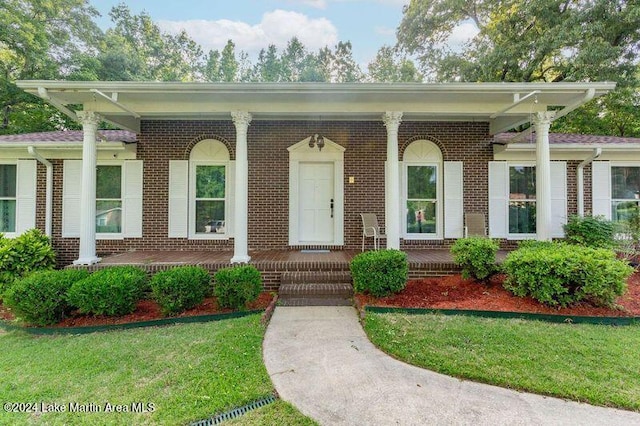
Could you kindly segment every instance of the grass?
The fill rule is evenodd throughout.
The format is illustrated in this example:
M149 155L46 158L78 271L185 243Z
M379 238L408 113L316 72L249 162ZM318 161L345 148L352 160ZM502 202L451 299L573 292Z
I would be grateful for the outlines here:
M8 413L0 406L0 424L95 425L166 424L175 425L200 420L268 395L274 390L262 360L262 342L265 328L260 323L260 314L246 317L202 324L184 325L72 336L36 337L20 332L0 333L0 345L2 352L0 359L0 402L60 404L68 409L70 403L95 404L103 410L99 413L56 413L32 414ZM105 403L126 405L130 408L132 403L154 403L152 412L140 413L104 413ZM269 410L275 417L280 412L293 418L307 419L294 409L283 404L278 404Z
M365 329L371 341L384 351L403 361L438 372L452 376L540 394L549 395L600 405L640 411L640 357L637 350L640 346L640 325L620 327L593 325L552 324L534 321L435 315L380 314L368 312L365 321Z
M299 411L290 404L281 400L279 400L274 403L248 413L243 416L223 424L233 426L284 425L309 426L319 425L315 421L302 415Z

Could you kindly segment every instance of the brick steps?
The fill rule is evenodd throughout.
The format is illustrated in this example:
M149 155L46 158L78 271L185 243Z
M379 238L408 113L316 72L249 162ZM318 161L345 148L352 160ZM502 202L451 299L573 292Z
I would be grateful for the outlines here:
M279 304L282 306L348 306L352 304L353 288L351 282L351 277L349 272L341 271L296 271L294 272L286 272L282 274L279 290Z

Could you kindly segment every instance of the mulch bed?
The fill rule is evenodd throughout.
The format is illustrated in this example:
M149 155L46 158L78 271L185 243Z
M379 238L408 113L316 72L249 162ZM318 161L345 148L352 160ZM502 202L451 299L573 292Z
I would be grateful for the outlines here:
M581 303L565 308L551 308L543 305L531 298L520 298L513 295L503 288L502 284L505 276L494 276L488 283L482 283L471 280L465 280L459 275L437 278L430 278L409 281L406 288L399 294L382 298L376 298L369 295L355 295L360 306L445 309L478 310L552 314L574 316L598 316L621 317L640 316L640 273L636 272L628 279L628 290L626 294L618 299L615 308L594 307L586 303Z
M52 327L79 327L90 326L113 325L132 323L154 320L163 319L168 317L162 315L159 305L155 301L149 300L143 300L137 303L136 310L132 313L124 316L118 317L97 316L83 315L75 313ZM183 317L229 313L234 311L227 308L223 309L219 308L215 298L207 298L202 304L192 309L175 316L176 317ZM247 310L265 310L273 298L272 294L264 291L255 302L248 304ZM8 309L0 305L0 319L7 320L13 320L14 316Z

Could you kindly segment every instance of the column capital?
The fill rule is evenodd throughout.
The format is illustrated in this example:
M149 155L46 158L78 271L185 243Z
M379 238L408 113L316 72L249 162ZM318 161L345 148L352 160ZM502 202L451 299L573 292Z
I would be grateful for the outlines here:
M532 122L535 126L542 125L550 125L554 118L555 118L556 112L554 111L542 111L534 114L534 116Z
M383 114L382 119L385 126L389 129L393 128L396 129L398 128L400 124L402 119L403 113L399 111L388 111Z
M247 128L252 120L252 116L249 112L245 111L232 111L231 114L234 124L238 129L238 127Z
M93 125L97 126L102 120L102 117L97 113L93 111L79 111L75 113L83 125Z

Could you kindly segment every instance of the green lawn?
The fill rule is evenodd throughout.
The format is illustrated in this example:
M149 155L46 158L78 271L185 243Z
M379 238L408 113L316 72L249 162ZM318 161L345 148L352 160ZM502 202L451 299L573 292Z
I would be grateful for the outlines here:
M182 325L72 336L36 337L20 332L0 332L0 369L2 376L0 383L0 424L102 425L160 424L177 425L203 419L270 394L273 387L262 361L262 342L265 328L260 323L260 314L246 317L202 324ZM54 403L69 408L69 404L94 404L102 409L100 413L69 413L21 414L5 412L4 403ZM259 410L267 412L267 418L277 418L280 413L301 422L309 420L293 408L283 403L278 402ZM131 403L153 404L153 412L141 413L104 412L106 402L115 410L118 404L131 409Z
M640 411L640 325L616 327L610 326L555 324L534 321L478 318L461 316L388 314L368 313L365 320L365 329L371 341L384 351L403 361L448 375L546 395L551 395L606 406L611 406Z

